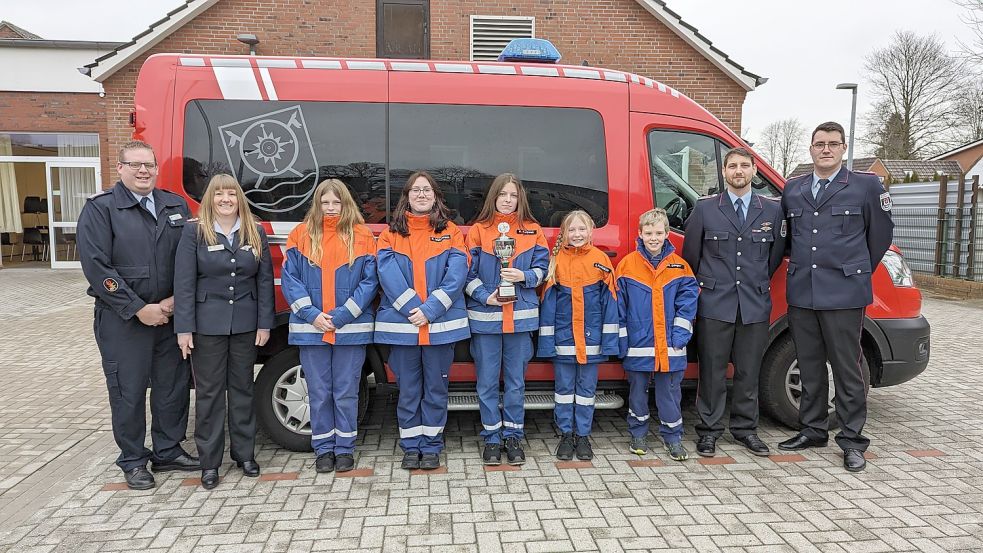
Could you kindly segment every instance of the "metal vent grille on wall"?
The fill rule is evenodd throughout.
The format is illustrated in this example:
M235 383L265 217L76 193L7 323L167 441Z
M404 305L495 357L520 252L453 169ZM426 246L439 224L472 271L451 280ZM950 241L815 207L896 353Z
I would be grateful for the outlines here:
M535 36L535 17L497 16L473 16L471 18L471 61L495 61L504 48L513 38L531 38Z

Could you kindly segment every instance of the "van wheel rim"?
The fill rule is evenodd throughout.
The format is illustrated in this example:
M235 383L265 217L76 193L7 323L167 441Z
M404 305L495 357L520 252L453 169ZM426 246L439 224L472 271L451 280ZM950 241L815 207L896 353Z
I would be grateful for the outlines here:
M282 374L275 384L271 400L274 413L277 419L283 427L295 433L311 435L309 396L306 381L300 373L301 365L289 369Z
M802 390L801 375L797 360L794 359L786 374L785 387L787 398L797 411L800 407L800 401ZM833 379L831 366L827 362L828 402L827 407L828 413L835 413L835 389Z

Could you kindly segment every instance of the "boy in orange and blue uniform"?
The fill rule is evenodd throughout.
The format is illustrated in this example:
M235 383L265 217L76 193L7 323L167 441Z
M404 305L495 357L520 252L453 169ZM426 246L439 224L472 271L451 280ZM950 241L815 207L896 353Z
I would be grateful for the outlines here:
M629 449L639 455L646 454L649 413L648 384L653 383L660 422L660 433L668 453L674 460L683 461L689 456L681 443L683 428L680 404L681 396L680 386L687 363L686 346L692 336L692 323L696 316L699 288L692 271L667 239L668 221L664 210L656 208L640 217L637 250L620 261L616 272L618 293L620 350L630 390L628 425L632 438Z

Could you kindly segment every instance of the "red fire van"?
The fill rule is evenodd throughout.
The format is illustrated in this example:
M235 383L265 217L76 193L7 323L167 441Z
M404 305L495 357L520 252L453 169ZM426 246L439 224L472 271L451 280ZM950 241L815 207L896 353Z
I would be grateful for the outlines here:
M162 54L148 58L139 75L135 94L134 137L154 145L161 165L159 186L183 195L195 207L211 175L225 171L240 179L254 213L265 223L277 268L287 234L302 218L316 184L326 178L339 178L350 186L374 232L383 229L408 175L419 168L433 173L464 226L476 215L486 189L495 175L507 171L518 173L526 185L532 210L552 242L562 215L575 207L588 211L597 224L593 242L616 262L634 247L638 215L656 205L667 209L673 229L671 241L681 247L683 222L699 197L722 190L721 153L744 142L705 109L673 88L635 74L601 68L542 64ZM892 249L874 274L874 299L864 324L863 348L872 386L900 384L924 370L929 358L929 324L920 314L921 298L900 251ZM278 325L262 354L256 389L256 409L261 424L277 443L297 451L311 448L307 394L296 349L287 345L287 305L278 293ZM800 386L794 348L787 330L784 269L779 270L770 285L774 301L770 343L761 377L763 409L786 425L795 425ZM461 342L452 369L451 409L476 408L475 371L466 343ZM527 372L528 407L552 408L552 364L534 359ZM369 386L395 385L384 347L371 345L365 366L361 397L365 408ZM624 376L617 358L600 367L598 407L620 407ZM759 158L755 192L773 198L781 194L783 178ZM697 375L696 354L691 347L687 379Z

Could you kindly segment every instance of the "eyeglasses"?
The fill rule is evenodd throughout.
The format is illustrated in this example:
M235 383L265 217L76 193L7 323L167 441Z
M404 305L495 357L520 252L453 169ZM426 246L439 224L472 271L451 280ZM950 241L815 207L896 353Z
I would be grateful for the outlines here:
M413 195L424 196L428 196L433 194L434 190L431 188L409 188L409 193Z
M843 146L844 142L816 142L811 145L814 149L818 151L824 151L827 147L831 150L836 149Z
M158 164L155 162L134 162L120 161L119 163L130 168L131 170L138 171L143 167L150 171L154 171L158 168Z

